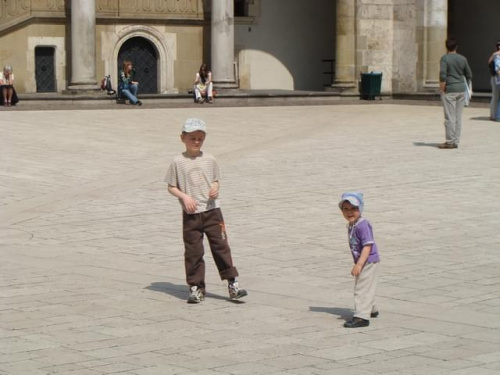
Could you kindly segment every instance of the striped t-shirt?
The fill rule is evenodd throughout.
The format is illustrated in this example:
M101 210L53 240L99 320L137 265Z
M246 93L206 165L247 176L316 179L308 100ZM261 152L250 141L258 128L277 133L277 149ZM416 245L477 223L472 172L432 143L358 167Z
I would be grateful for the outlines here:
M218 181L220 176L219 166L215 158L208 154L201 152L199 156L195 157L191 157L184 153L175 157L167 172L165 181L168 185L176 187L180 190L194 199L197 203L197 210L193 213L199 213L211 210L215 208L219 208L220 204L218 199L209 199L209 192L213 182Z

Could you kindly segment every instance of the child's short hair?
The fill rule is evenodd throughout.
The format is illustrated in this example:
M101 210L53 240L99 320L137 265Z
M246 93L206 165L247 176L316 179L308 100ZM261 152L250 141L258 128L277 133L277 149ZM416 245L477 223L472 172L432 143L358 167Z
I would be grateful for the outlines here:
M201 131L205 133L206 133L206 126L205 122L200 119L196 118L188 118L184 123L182 132L185 133L189 133L197 131Z
M363 194L359 192L347 192L343 194L339 203L339 207L342 211L342 206L345 201L347 201L352 205L359 208L359 211L362 212L364 207Z

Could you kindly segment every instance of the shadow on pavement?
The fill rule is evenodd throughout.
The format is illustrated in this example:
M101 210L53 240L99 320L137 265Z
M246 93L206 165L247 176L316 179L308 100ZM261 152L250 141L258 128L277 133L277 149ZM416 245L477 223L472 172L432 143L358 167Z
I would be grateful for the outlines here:
M182 300L186 300L188 296L188 287L185 285L174 284L169 282L154 282L145 288L152 291L165 293L175 297ZM207 292L205 295L205 298L209 298L221 300L225 300L229 301L229 298L224 296ZM234 300L230 302L237 303L244 303L244 301Z
M481 116L477 117L471 117L471 120L486 121L490 121L495 122L495 121L490 119L490 117L486 116Z
M351 318L353 314L353 313L352 309L343 308L327 307L322 307L310 306L310 311L331 314L339 316L338 320L339 319L343 319L346 320Z
M423 146L439 148L437 147L442 143L435 143L419 142L413 142L414 146Z

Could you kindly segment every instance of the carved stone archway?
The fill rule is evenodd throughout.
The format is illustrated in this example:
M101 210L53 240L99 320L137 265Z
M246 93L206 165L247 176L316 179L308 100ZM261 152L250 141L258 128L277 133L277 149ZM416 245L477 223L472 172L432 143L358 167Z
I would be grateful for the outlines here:
M155 28L142 25L131 25L122 27L115 33L111 35L107 35L108 43L103 43L102 52L102 57L104 61L104 70L113 77L117 77L118 73L117 64L119 52L123 44L131 38L136 37L146 38L156 49L158 53L158 87L160 93L175 93L178 91L174 86L174 65L176 58L176 34L163 32Z

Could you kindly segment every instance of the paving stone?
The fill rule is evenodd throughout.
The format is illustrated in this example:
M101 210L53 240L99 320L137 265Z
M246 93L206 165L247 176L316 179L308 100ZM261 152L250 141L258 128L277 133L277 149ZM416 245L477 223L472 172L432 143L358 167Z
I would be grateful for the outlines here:
M183 374L360 375L377 373L387 375L488 375L499 372L500 261L492 249L500 247L500 202L498 169L500 126L487 120L487 106L465 108L463 140L458 150L437 150L444 137L442 108L435 105L400 103L385 100L381 103L338 103L334 105L267 107L184 106L180 109L149 105L135 111L112 106L98 109L81 106L34 111L26 108L2 112L0 208L0 374L55 374L88 375L112 373L127 375ZM204 149L218 158L222 171L221 200L234 260L249 295L241 304L228 301L226 283L220 280L207 247L207 299L200 305L188 305L184 271L180 206L166 191L163 179L171 158L183 150L178 134L185 119L196 115L206 120L209 129ZM347 331L342 325L352 314L353 280L349 273L352 262L347 245L345 223L336 204L345 190L363 190L366 201L365 215L372 221L382 258L378 298L381 315L365 328Z

